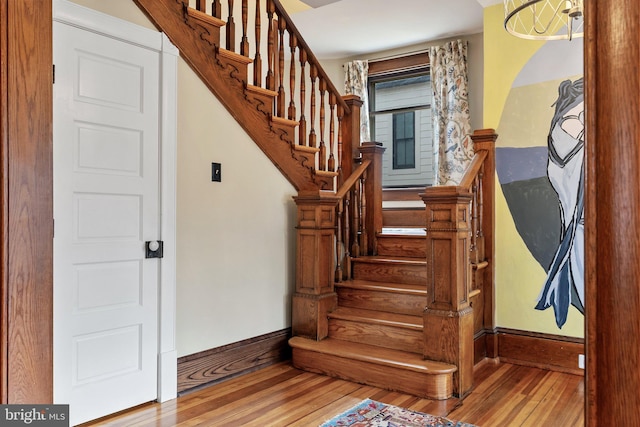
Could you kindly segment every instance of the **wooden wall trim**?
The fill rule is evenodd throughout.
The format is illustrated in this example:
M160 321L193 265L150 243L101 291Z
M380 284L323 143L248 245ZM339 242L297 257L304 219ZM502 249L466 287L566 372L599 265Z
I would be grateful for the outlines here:
M272 365L279 362L291 359L291 351L287 341L291 336L291 327L283 330L277 331L223 346L178 358L178 392L182 393L206 385L210 385Z
M618 425L638 425L640 362L640 265L638 258L640 243L636 225L640 220L640 182L637 177L640 166L640 79L637 68L640 58L640 3L636 0L587 0L585 4L586 30L585 66L586 156L585 231L586 332L587 342L586 420L588 426L610 425L613 417Z
M53 402L53 365L52 346L53 336L52 273L53 269L52 160L52 1L28 0L0 0L1 20L2 71L0 119L2 125L0 174L2 198L2 221L0 225L3 241L1 260L2 275L3 349L2 371L2 403L44 404Z
M8 345L7 332L7 309L8 305L7 292L8 239L8 181L5 176L8 171L8 93L7 71L8 65L7 43L8 39L8 0L0 0L0 7L0 176L1 180L0 187L0 307L0 355L0 404L7 404L7 351Z
M489 359L491 353L502 362L534 367L578 375L584 375L584 371L578 367L578 355L585 353L584 339L526 331L503 328L497 328L491 332L486 330L475 335L475 364L480 363L484 359L483 354ZM495 346L493 352L491 346Z

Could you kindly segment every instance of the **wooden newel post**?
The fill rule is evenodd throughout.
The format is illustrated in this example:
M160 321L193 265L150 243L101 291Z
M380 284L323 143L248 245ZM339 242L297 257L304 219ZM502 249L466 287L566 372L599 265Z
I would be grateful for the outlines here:
M373 142L364 142L359 148L363 160L371 160L371 165L366 173L365 188L366 209L365 214L365 226L367 237L366 253L370 255L377 255L377 233L381 232L383 224L382 213L382 157L386 148L383 147L381 143Z
M473 326L473 310L469 303L469 293L471 274L471 267L469 259L471 224L470 220L472 195L469 191L460 187L428 187L421 196L426 204L427 257L427 305L424 311L425 358L457 365L458 370L454 375L454 395L463 396L470 390L473 384L474 347Z
M343 120L343 144L342 169L343 177L349 177L353 170L354 159L360 155L357 148L361 145L360 136L360 122L361 108L363 104L362 100L356 95L345 95L343 99L351 111L345 112Z
M325 196L321 193L314 193L308 194L300 193L294 199L298 207L297 232L296 287L293 298L292 317L292 332L294 336L302 336L317 340L325 338L328 334L328 326L327 313L335 308L338 299L334 290L336 214L337 198L332 195Z

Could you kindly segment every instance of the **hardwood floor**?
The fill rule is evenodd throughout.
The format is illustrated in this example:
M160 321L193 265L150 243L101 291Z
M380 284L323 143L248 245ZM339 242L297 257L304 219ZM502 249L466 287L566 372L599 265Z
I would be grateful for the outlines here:
M301 371L294 368L287 361L263 369L222 383L185 394L177 399L162 404L150 403L82 426L112 426L117 427L172 426L316 426L367 398L485 427L498 426L537 426L541 425L584 426L583 404L584 398L584 377L509 364L484 363L475 370L475 388L462 402L458 399L434 401Z

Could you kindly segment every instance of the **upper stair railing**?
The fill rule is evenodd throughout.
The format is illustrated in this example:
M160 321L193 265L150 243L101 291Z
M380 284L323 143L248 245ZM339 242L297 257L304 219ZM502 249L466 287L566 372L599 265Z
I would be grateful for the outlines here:
M192 17L205 15L226 22L225 31L221 32L220 46L229 52L238 53L246 58L248 70L247 84L274 94L272 116L274 120L291 122L298 129L291 141L293 148L300 152L315 153L314 173L327 179L340 175L344 155L350 163L354 153L344 151L344 115L350 115L351 110L324 70L283 7L278 0L235 0L206 2L202 0L189 0L189 12ZM326 190L337 189L338 182L331 188L321 188ZM349 144L359 145L359 140Z

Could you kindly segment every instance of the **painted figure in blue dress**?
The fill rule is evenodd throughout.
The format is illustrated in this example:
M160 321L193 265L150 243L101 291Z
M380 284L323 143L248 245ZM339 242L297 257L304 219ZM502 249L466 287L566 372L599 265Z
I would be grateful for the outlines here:
M555 104L555 113L552 119L548 136L548 149L549 155L547 167L548 178L558 197L561 217L560 241L535 308L541 310L553 307L557 325L561 328L566 322L570 304L574 306L584 315L584 111L583 78L573 81L567 80L559 85L559 95Z

